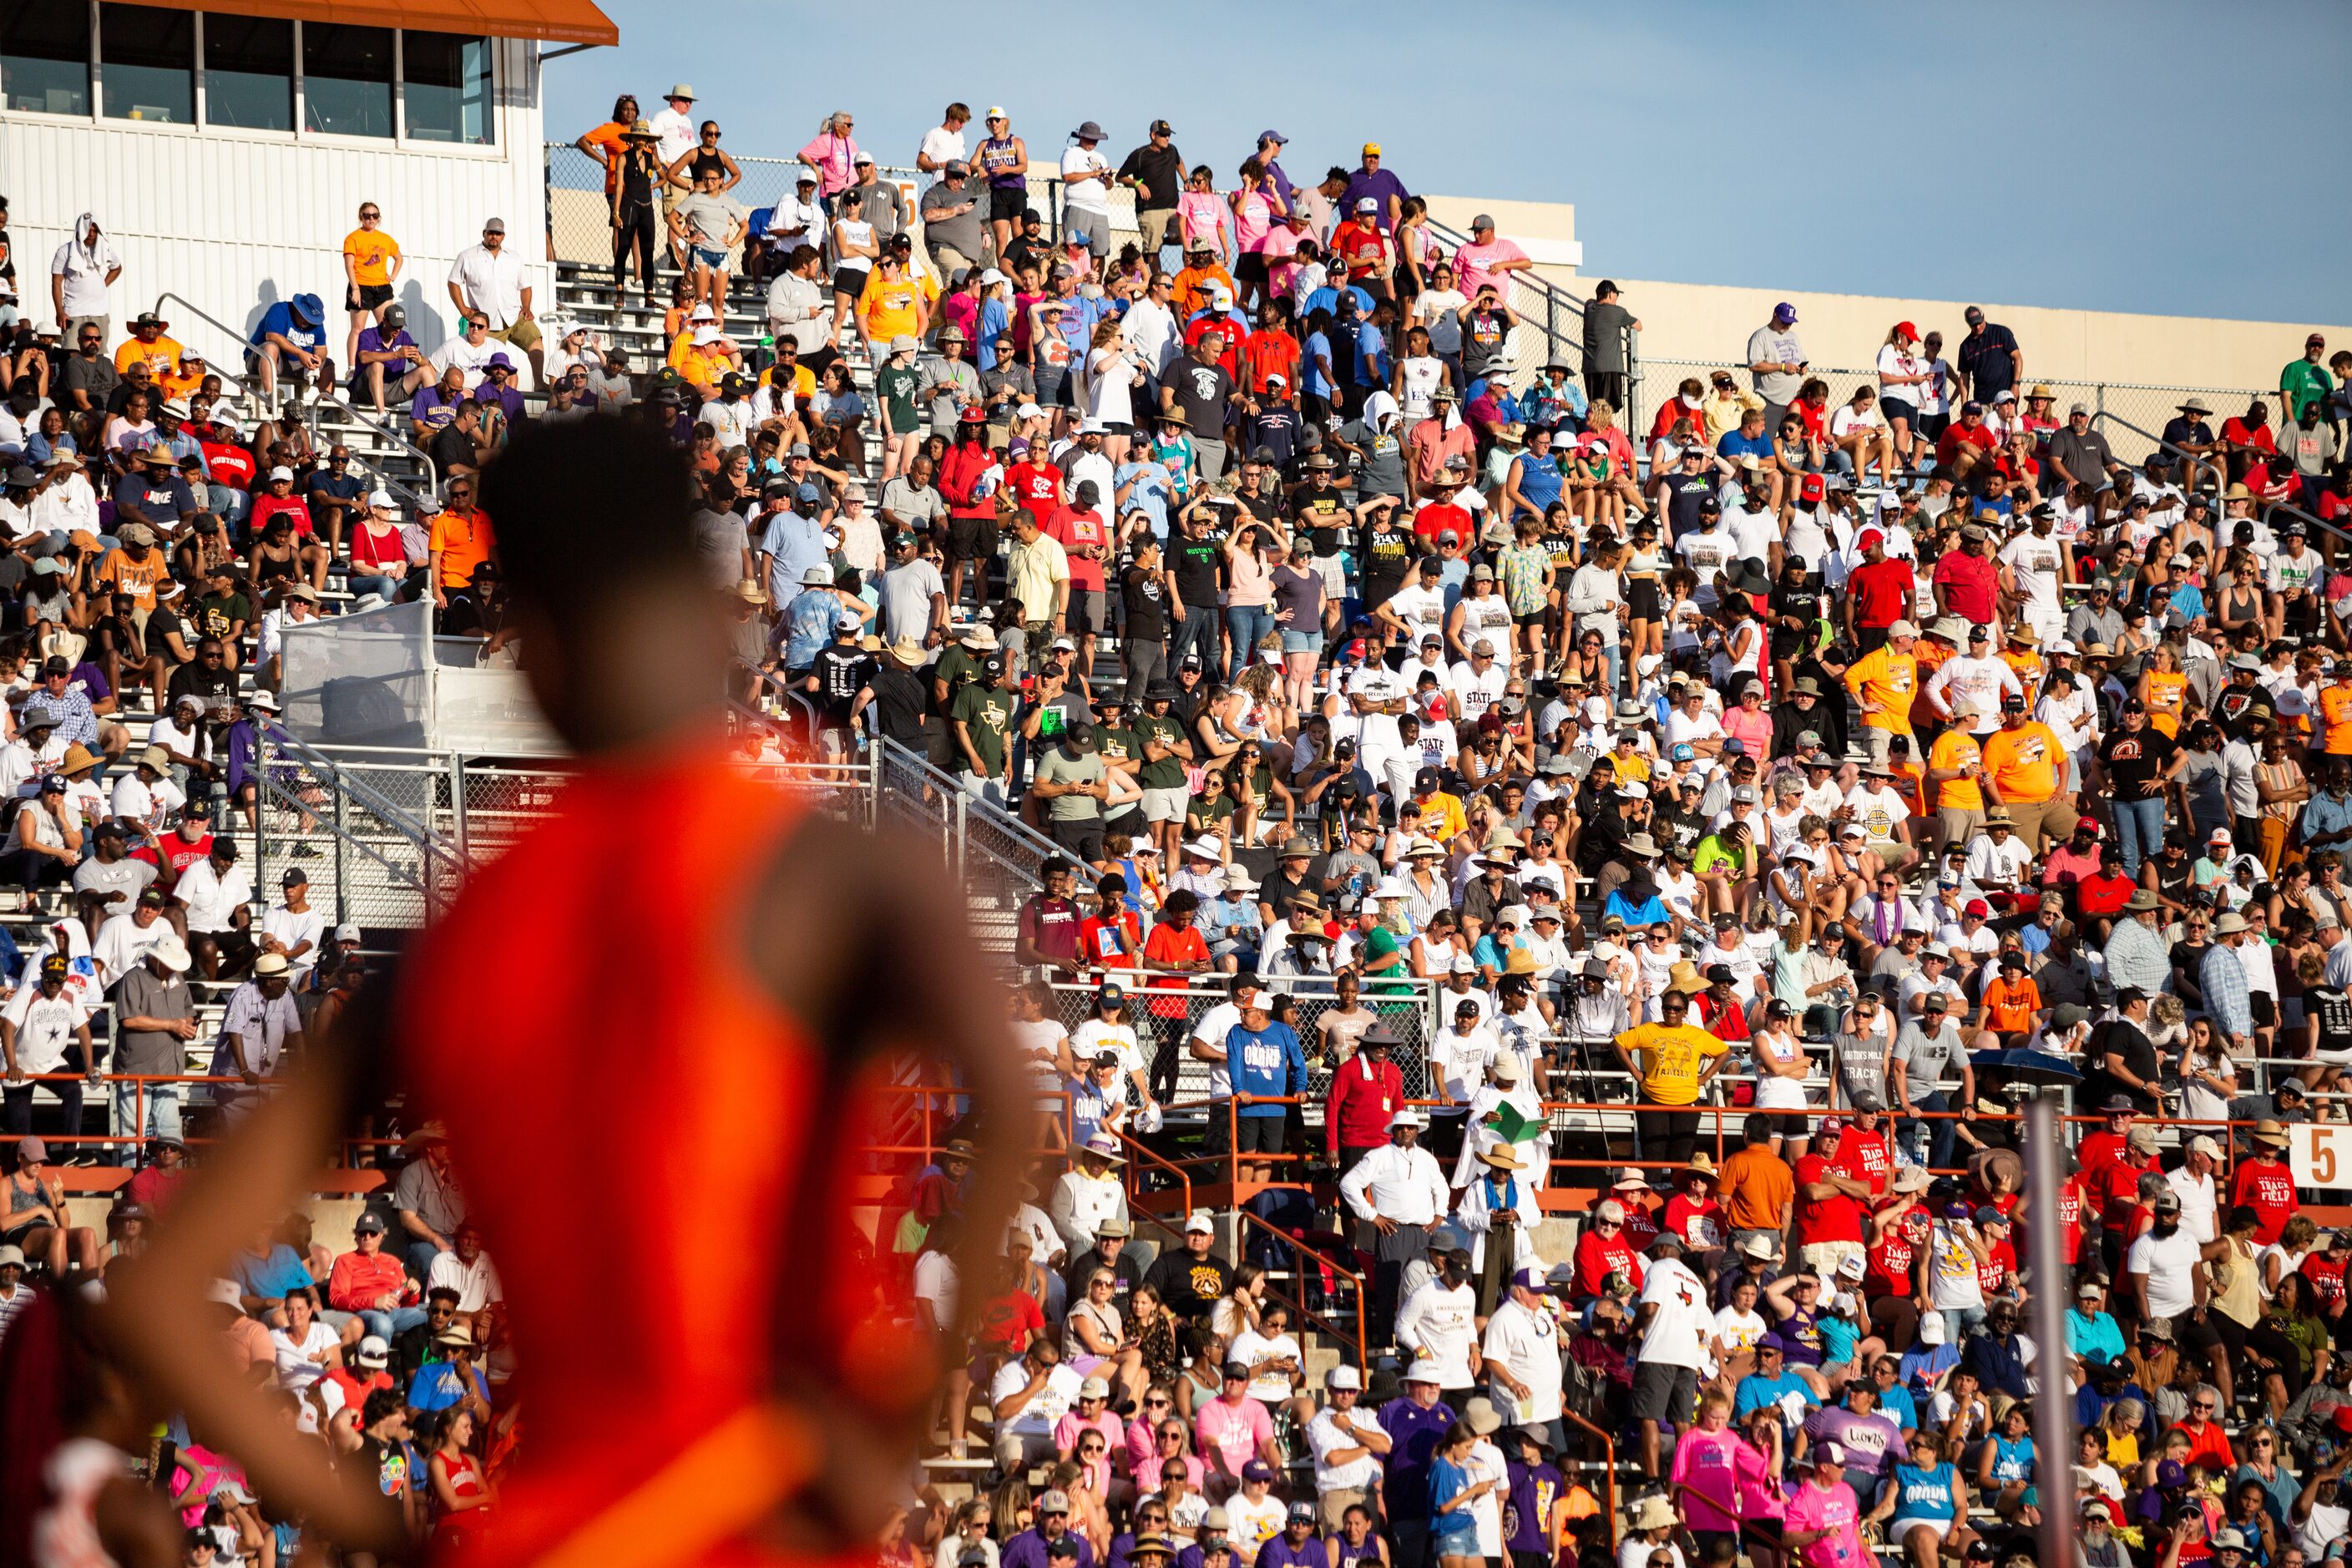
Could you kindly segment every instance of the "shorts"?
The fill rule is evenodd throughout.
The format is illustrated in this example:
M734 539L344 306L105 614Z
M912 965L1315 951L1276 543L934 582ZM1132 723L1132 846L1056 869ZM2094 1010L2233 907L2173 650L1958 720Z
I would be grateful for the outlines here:
M2229 1342L2231 1334L2224 1331L2224 1325L2235 1334L2235 1348L2242 1348L2246 1331L2217 1310L2209 1309L2200 1323L2194 1310L2179 1314L2171 1319L2176 1343L2181 1347L2209 1352Z
M1141 792L1141 808L1145 820L1150 823L1171 822L1183 822L1190 801L1190 790L1181 785L1155 788L1146 787Z
M1879 400L1880 412L1890 425L1896 419L1901 419L1916 427L1918 417L1916 405L1907 400L1883 395Z
M1237 1118L1238 1133L1237 1152L1259 1152L1277 1154L1283 1152L1287 1118L1282 1114L1255 1116L1243 1115Z
M1808 1268L1825 1280L1832 1279L1839 1264L1848 1256L1866 1259L1866 1251L1862 1243L1853 1241L1828 1241L1803 1245L1799 1249L1800 1261Z
M393 287L388 284L346 285L345 310L355 312L375 310L392 302L394 297Z
M1546 618L1546 613L1541 610L1524 615L1515 615L1511 617L1513 626L1519 627L1541 626Z
M1017 187L989 187L989 216L992 220L1019 224L1024 216L1028 204L1028 195L1024 185Z
M713 270L726 270L729 253L726 249L697 246L690 248L690 257L694 261Z
M1106 597L1103 590L1073 586L1069 592L1065 621L1071 635L1099 634L1106 629Z
M2250 1010L2252 1021L2257 1027L2275 1027L2279 1022L2277 1000L2272 994L2262 991L2250 991L2248 997Z
M1234 276L1236 283L1265 285L1269 278L1267 262L1263 252L1244 252L1238 258L1234 268Z
M490 331L488 335L526 351L537 348L541 342L541 334L535 321L530 320L519 320L504 329Z
M1319 652L1323 640L1320 631L1298 631L1285 627L1280 632L1284 654L1297 654Z
M1349 586L1343 571L1343 557L1336 553L1329 555L1312 556L1311 563L1318 572L1327 600L1348 597Z
M1091 863L1102 861L1104 829L1102 819L1098 816L1076 819L1047 818L1048 836L1054 843L1080 860Z
M1066 205L1061 220L1065 241L1074 237L1085 238L1091 257L1101 258L1108 254L1110 238L1109 215L1107 210L1085 208Z
M1953 1528L1951 1520L1906 1517L1893 1520L1886 1527L1884 1537L1888 1545L1901 1544L1912 1531L1924 1525L1935 1531L1939 1541Z
M869 268L843 266L836 268L833 279L833 290L839 295L845 295L855 298L861 295L868 278Z
M1692 1419L1698 1381L1696 1369L1661 1362L1643 1362L1636 1367L1631 1406L1632 1416L1638 1421L1672 1422L1680 1426Z
M950 517L947 521L944 552L950 560L991 561L998 553L1001 530L992 517Z
M1654 622L1663 619L1659 584L1645 578L1628 584L1628 611L1630 619Z

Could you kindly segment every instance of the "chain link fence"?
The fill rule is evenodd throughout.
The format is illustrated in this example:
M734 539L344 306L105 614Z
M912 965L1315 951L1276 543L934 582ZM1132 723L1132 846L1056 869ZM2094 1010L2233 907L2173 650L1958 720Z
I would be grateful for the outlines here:
M1129 987L1121 1021L1134 1028L1145 1060L1171 1071L1159 1053L1173 1052L1173 1100L1195 1103L1209 1097L1209 1064L1191 1058L1186 1046L1203 1016L1229 999L1223 984L1157 988L1139 975L1121 973L1113 975ZM1404 992L1375 997L1368 987L1360 1004L1397 1032L1403 1044L1392 1049L1390 1058L1399 1067L1408 1099L1427 1099L1443 1087L1432 1074L1427 1047L1433 1037L1436 987L1432 982L1413 981ZM1294 1005L1291 1021L1308 1062L1307 1100L1319 1103L1328 1094L1332 1073L1343 1061L1324 1052L1321 1020L1339 1005L1328 981L1275 979L1267 982L1268 990L1289 997ZM1055 1016L1067 1031L1096 1016L1094 984L1055 983Z

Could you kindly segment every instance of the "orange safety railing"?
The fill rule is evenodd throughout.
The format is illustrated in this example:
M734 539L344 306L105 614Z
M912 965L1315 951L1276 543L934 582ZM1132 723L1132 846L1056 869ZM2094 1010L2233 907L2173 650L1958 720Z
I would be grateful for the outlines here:
M1124 1148L1129 1152L1126 1184L1131 1217L1152 1212L1158 1205L1146 1202L1147 1194L1139 1189L1139 1173L1147 1166L1172 1177L1174 1184L1167 1190L1179 1195L1179 1224L1193 1208L1192 1183L1188 1173L1150 1147L1135 1133L1123 1130L1118 1134Z
M1366 1281L1363 1275L1273 1226L1245 1207L1237 1211L1243 1238L1261 1233L1274 1245L1295 1254L1295 1265L1289 1271L1297 1289L1296 1299L1291 1303L1302 1324L1310 1322L1330 1337L1354 1344L1353 1363L1360 1374L1369 1375L1369 1342L1366 1315ZM1309 1305L1307 1288L1308 1264L1328 1271L1335 1289L1346 1285L1353 1300L1352 1334L1344 1321L1336 1321Z

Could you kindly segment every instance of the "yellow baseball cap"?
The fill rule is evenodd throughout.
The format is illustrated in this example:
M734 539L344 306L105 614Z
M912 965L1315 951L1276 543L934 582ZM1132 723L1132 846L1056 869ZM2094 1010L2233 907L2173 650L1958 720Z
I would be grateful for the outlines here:
M1362 148L1362 154L1367 155L1381 155L1381 146L1376 142L1366 142Z

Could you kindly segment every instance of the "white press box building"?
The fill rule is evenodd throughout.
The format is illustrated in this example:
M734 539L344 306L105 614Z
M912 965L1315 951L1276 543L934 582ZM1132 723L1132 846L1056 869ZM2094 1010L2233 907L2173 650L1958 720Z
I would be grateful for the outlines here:
M131 316L163 304L173 337L205 351L217 368L236 365L235 344L275 301L308 291L325 301L338 350L343 323L341 245L362 202L373 202L408 259L395 289L417 341L430 351L453 324L446 281L450 262L494 216L508 223L507 247L525 258L542 309L549 298L541 70L541 46L614 44L618 29L588 0L230 0L150 5L105 0L0 0L0 194L6 196L21 310L37 321L50 321L50 261L83 212L94 216L124 263L111 294L117 339Z

